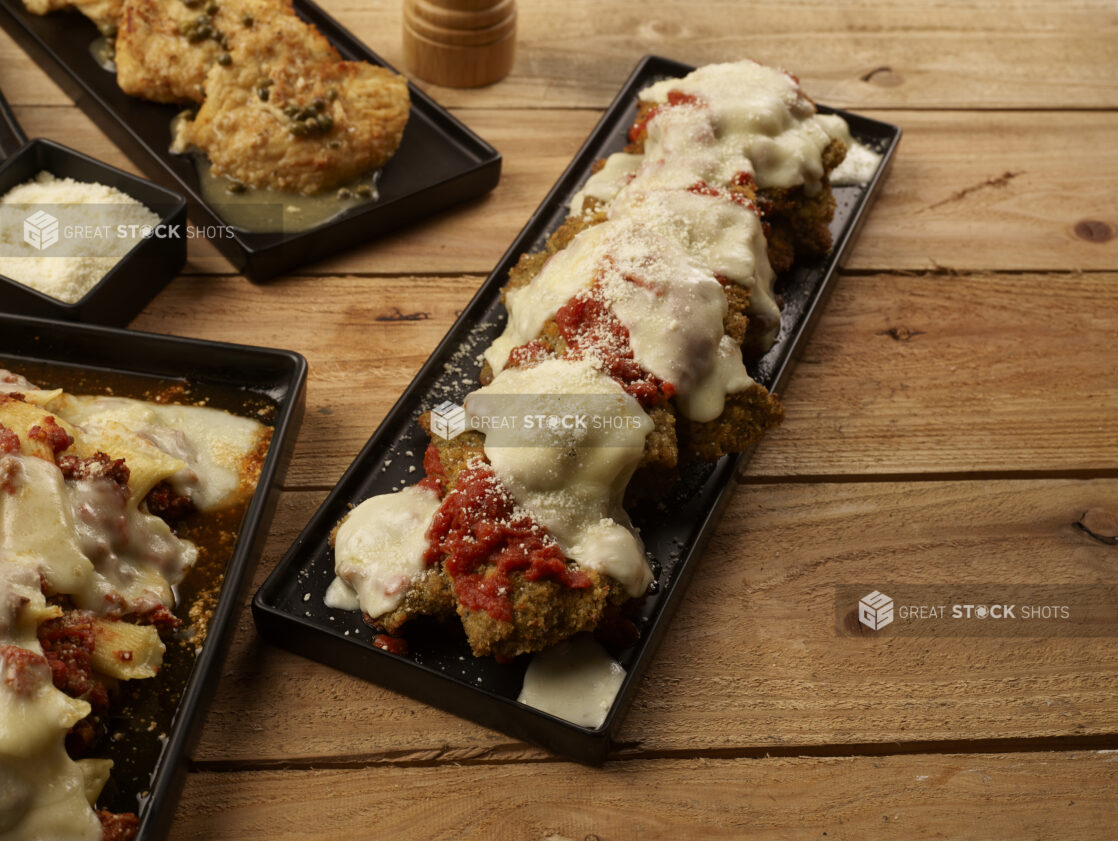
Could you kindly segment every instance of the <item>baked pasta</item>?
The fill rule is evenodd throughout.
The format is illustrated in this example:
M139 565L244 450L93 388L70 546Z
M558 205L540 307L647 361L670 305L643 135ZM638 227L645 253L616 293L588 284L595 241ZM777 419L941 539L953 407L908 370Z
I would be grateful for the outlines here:
M17 374L0 370L0 838L24 841L126 841L136 833L137 816L94 809L100 792L110 775L112 761L96 757L116 691L125 682L155 678L173 635L192 632L191 645L200 643L204 628L185 628L175 612L175 589L198 560L200 547L176 534L180 524L240 505L252 494L270 439L270 430L256 421L206 407L153 403L110 396L84 396L40 389Z
M683 465L744 451L784 417L779 401L750 377L743 360L772 346L781 324L775 277L796 258L823 255L831 246L828 228L835 206L828 177L846 151L832 118L821 118L793 76L745 61L702 68L684 78L664 80L642 91L627 150L604 159L571 202L571 213L541 252L522 256L502 293L509 319L503 333L483 352L482 387L465 398L465 431L455 435L436 414L420 418L430 434L423 481L414 488L364 501L343 520L334 537L336 578L328 602L360 608L373 626L394 634L413 616L458 617L474 654L511 658L615 621L628 603L644 594L653 579L639 535L627 516L626 506L663 493Z

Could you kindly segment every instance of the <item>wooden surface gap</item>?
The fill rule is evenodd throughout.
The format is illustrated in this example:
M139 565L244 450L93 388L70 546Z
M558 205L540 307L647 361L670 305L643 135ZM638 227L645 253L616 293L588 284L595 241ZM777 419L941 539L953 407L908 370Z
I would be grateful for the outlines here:
M898 742L830 744L763 745L738 747L646 750L633 745L609 756L606 766L635 761L674 761L682 759L730 760L734 759L887 757L894 756L1038 753L1087 750L1096 751L1118 751L1118 733L1029 738L1007 738ZM539 752L526 754L523 744L511 744L469 753L457 750L388 753L345 756L326 756L264 761L191 761L189 770L194 773L240 773L288 771L296 772L357 769L380 767L414 768L452 766L548 765L568 762L560 757Z

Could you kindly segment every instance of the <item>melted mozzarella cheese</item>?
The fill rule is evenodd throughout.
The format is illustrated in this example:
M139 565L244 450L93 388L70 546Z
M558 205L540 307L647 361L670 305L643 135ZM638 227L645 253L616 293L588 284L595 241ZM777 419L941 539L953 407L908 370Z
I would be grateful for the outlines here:
M586 208L586 199L594 199L602 205L608 205L634 176L644 160L644 155L619 152L607 157L601 169L592 175L571 200L569 206L572 215L581 215Z
M411 486L398 492L371 497L352 510L338 528L335 543L335 571L338 578L352 589L363 612L376 617L392 611L401 603L412 580L426 569L423 560L427 547L426 533L440 504L436 493L419 486ZM327 606L340 606L351 602L346 591L340 585L327 595L335 603Z
M697 126L705 122L716 139L723 158L722 183L728 183L737 160L743 157L750 161L757 185L762 188L788 188L802 185L810 195L819 191L824 171L821 154L832 138L816 118L814 106L803 94L795 79L783 71L746 60L738 62L703 66L682 79L670 79L654 84L640 93L641 102L664 104L674 91L697 97L699 104L669 107L649 121L648 136L654 148L663 146L669 141L660 134L678 134L682 126L662 119L664 115L671 114ZM656 151L646 146L646 154L656 158ZM691 137L697 129L689 125L686 130Z
M552 648L534 655L525 673L521 691L518 697L519 702L580 726L596 729L603 724L626 675L624 668L614 660L588 634L577 636Z
M599 269L603 255L616 235L616 226L604 224L594 226L582 232L572 240L568 246L551 257L528 285L507 291L505 301L508 317L505 330L483 353L495 374L503 370L511 350L538 337L548 320L554 317L558 310L580 291L591 285Z
M728 388L738 391L752 384L738 350L730 354L723 341L727 302L722 287L711 271L677 243L688 236L667 220L662 225L676 231L676 237L663 236L653 228L627 217L598 224L579 234L565 249L551 258L532 282L505 297L510 319L505 331L485 354L495 372L501 372L510 349L536 338L563 304L597 280L610 308L628 332L635 360L645 369L676 387L680 407L686 416L697 421L711 421L720 414Z
M5 564L29 567L44 577L53 591L69 595L77 607L101 614L112 608L124 612L140 612L173 602L172 585L178 583L197 558L196 546L175 536L163 520L129 507L109 483L103 480L66 482L55 464L35 457L7 455L19 464L19 477L11 491L0 493L0 556Z
M22 666L19 677L11 673L15 667L4 654L0 654L0 822L0 838L24 841L56 841L63 838L95 841L100 838L100 823L88 805L83 769L66 755L64 741L67 730L91 712L87 702L69 697L54 687L50 668L43 659L31 667ZM26 647L36 654L42 653L36 641Z
M468 395L465 406L468 417L490 414L484 406L513 406L520 417L585 417L585 424L544 423L538 434L521 432L511 440L487 434L484 452L499 480L508 488L517 502L551 533L566 556L585 567L607 574L623 585L631 596L643 595L652 579L642 543L621 505L625 488L642 455L645 439L653 423L633 398L588 360L549 359L532 368L504 370L490 385Z
M177 493L190 497L199 510L208 511L229 505L251 489L245 479L244 462L259 449L265 428L256 421L207 407L160 404L120 397L64 395L52 404L57 414L78 427L98 428L117 422L173 457L185 462L186 467L173 475L170 480Z
M767 246L760 219L755 209L735 202L725 193L715 196L692 192L686 189L655 189L639 176L618 194L609 211L609 218L633 218L680 245L695 261L709 269L712 273L751 290L749 313L764 317L766 322L779 326L780 312L773 291L775 276L767 256Z
M829 179L832 185L855 185L869 182L881 164L882 154L869 148L853 139L846 121L838 115L821 115L817 118L831 136L841 140L846 147L846 155L840 165L830 173Z

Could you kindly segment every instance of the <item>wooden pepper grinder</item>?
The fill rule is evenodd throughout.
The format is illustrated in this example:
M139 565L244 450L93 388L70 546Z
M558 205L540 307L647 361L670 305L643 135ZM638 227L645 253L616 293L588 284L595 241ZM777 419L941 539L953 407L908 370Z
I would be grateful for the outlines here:
M403 39L405 59L414 75L434 84L458 88L483 86L497 81L507 75L514 61L517 11L515 0L404 0Z

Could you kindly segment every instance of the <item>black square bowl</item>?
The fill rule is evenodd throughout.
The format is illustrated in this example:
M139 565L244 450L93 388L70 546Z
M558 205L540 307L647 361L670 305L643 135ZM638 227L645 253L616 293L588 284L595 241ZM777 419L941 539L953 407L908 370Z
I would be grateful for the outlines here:
M131 321L180 271L186 260L186 200L176 193L50 140L36 139L25 145L0 165L0 196L44 170L58 177L103 184L115 188L139 201L160 217L160 231L178 236L148 236L139 242L96 284L78 302L66 303L0 274L0 309L4 312L121 326Z

